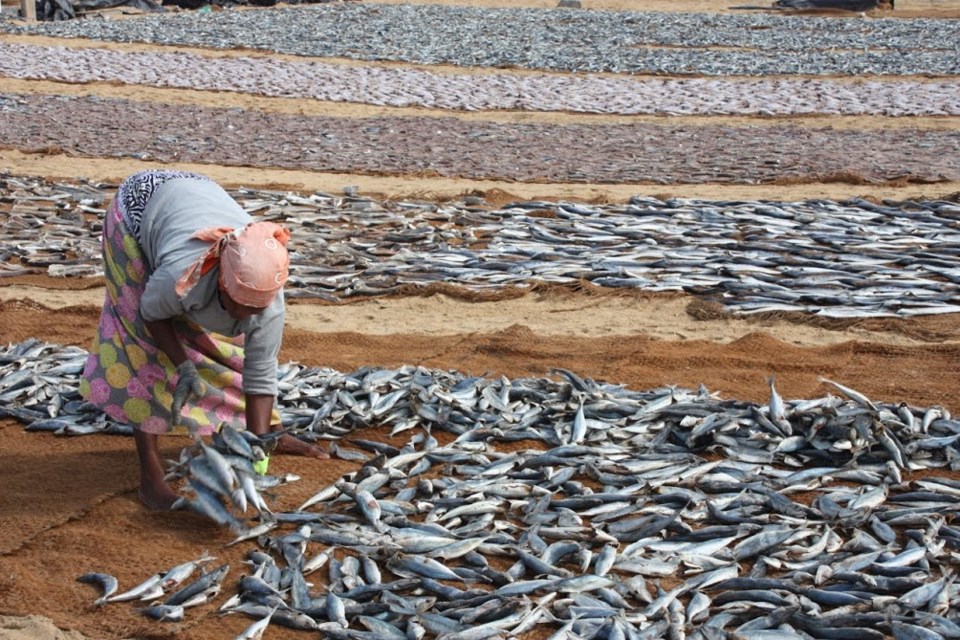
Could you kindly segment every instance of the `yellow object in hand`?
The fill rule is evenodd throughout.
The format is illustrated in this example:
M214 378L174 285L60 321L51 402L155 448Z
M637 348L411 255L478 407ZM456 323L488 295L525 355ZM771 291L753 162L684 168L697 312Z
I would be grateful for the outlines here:
M264 476L267 474L270 458L267 454L260 460L253 463L253 468L255 472L259 475Z

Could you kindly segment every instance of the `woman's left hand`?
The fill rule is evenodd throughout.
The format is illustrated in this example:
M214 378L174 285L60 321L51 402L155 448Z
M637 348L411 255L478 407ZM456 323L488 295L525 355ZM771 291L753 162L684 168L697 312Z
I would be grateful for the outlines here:
M253 434L263 435L280 429L280 425L271 425L271 420L275 399L273 395L257 394L246 394L246 416L247 426ZM276 447L270 452L286 455L291 455L323 459L329 459L330 455L318 446L301 440L285 432L277 438Z

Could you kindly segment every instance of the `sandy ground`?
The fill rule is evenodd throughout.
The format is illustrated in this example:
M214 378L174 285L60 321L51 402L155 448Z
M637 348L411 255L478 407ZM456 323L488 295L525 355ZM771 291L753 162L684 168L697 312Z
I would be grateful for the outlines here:
M775 372L779 391L787 398L816 397L826 392L818 376L839 380L877 399L960 409L957 382L960 353L960 317L941 316L902 321L817 322L801 317L728 318L707 304L685 296L604 295L593 292L550 289L482 304L444 295L369 299L338 305L291 302L281 359L349 371L361 366L421 365L476 374L546 375L552 367L565 367L580 374L643 389L672 384L693 388L702 383L725 397L765 402L767 376ZM131 439L104 435L69 439L25 432L17 422L0 419L0 490L0 640L159 637L174 636L200 640L229 637L247 627L248 619L217 617L211 605L192 612L187 623L166 626L148 622L131 607L92 608L93 590L73 580L86 571L107 571L128 587L155 571L195 558L205 548L232 565L234 578L242 573L240 548L223 548L231 535L188 513L160 514L145 511L136 500L137 467ZM553 185L365 176L195 165L184 168L202 171L227 185L331 191L356 184L365 196L446 198L465 193L482 192L491 204L524 197L619 202L637 194L711 198L805 199L814 197L939 198L960 193L960 184L941 184L875 188L838 183L785 186L722 186ZM100 282L33 278L0 281L0 342L35 338L87 347L93 335L103 294ZM266 111L317 110L345 117L371 115L369 106L292 102L247 96L102 85L73 85L0 79L0 92L119 96L174 103L227 104ZM0 168L23 175L117 181L147 165L135 161L22 153L18 148L0 150ZM324 464L280 457L274 470L295 472L303 478L280 495L279 508L292 508L319 486L355 469L355 463L336 460ZM682 11L725 11L729 3L712 0L582 0L587 9ZM960 17L960 0L898 0L896 11L875 15ZM838 127L958 127L957 119L833 119L816 119ZM472 118L563 121L567 114L468 114ZM548 1L465 0L473 6L554 6ZM270 640L304 637L302 633L271 627ZM185 442L171 437L163 450L172 458ZM428 117L437 114L418 110L382 110ZM377 432L364 436L389 440L389 434Z

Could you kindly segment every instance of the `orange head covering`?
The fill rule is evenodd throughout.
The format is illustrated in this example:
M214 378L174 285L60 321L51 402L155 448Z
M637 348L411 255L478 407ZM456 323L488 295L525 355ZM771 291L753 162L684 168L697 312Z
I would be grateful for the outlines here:
M179 296L185 297L202 276L216 266L220 266L219 279L220 288L236 303L253 308L264 308L270 305L287 280L290 259L285 246L290 237L289 231L282 226L272 222L256 222L239 229L212 227L199 230L191 237L212 242L210 249L187 270L177 283L176 290Z

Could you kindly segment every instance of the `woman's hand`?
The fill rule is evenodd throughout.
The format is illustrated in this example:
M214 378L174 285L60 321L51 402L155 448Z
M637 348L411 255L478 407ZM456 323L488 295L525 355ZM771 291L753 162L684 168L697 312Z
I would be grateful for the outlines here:
M271 395L259 394L246 394L246 417L247 427L252 434L263 435L281 429L280 425L271 426L270 422L275 401L275 397ZM287 455L292 455L322 459L329 459L329 454L319 447L310 443L304 442L289 434L282 434L277 440L276 446L272 453Z
M192 397L202 395L204 391L203 384L193 363L188 359L185 350L177 338L171 319L154 321L146 321L145 325L161 350L173 364L179 377L173 395L173 401L171 405L172 425L178 424L183 405Z
M202 395L204 390L197 369L191 361L185 359L176 369L179 377L175 388L171 410L174 423L179 419L182 408L186 401L192 397L198 397Z

